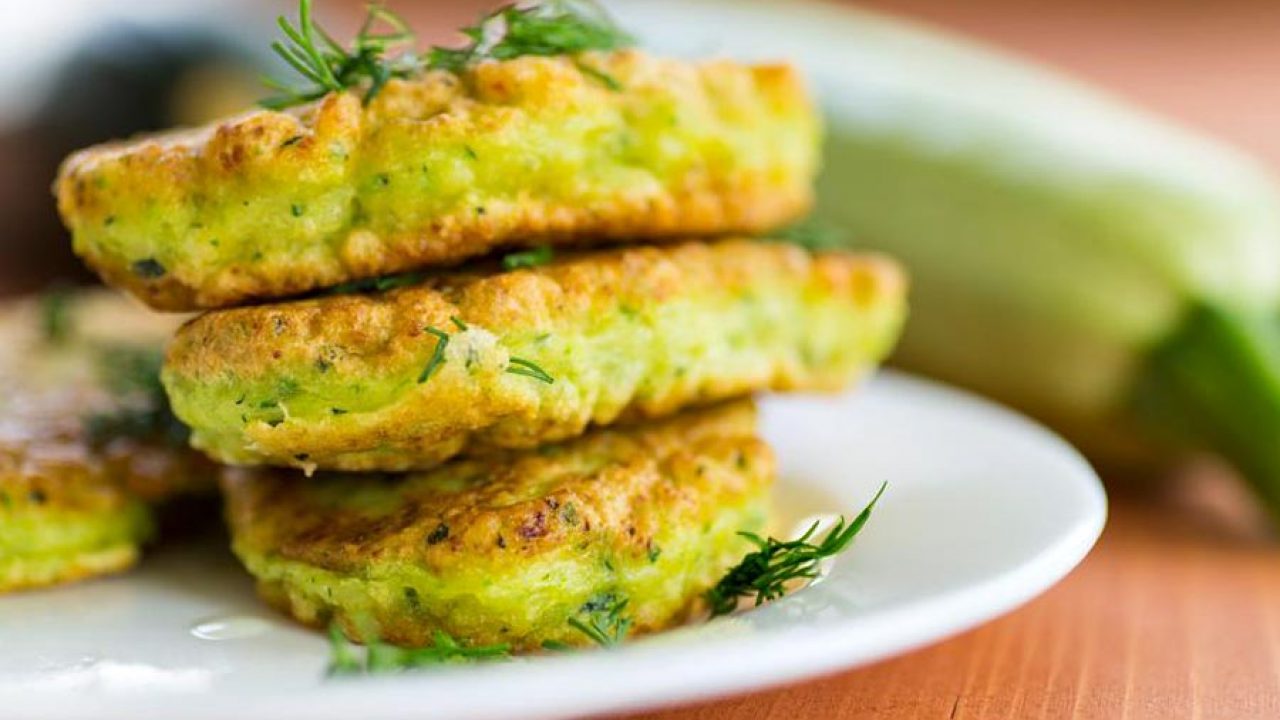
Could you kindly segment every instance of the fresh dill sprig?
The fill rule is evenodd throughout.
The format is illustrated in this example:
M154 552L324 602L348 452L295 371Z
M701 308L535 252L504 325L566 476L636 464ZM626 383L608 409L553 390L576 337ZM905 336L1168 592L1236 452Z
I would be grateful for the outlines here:
M431 357L419 376L417 382L422 383L426 382L431 376L445 360L445 351L448 346L450 339L449 335L443 331L431 326L426 326L425 331L434 336L437 340L435 348Z
M482 60L504 60L527 55L551 56L620 49L634 44L633 38L619 28L594 0L546 0L528 6L508 5L482 17L476 24L460 29L469 42L461 48L433 47L424 59L411 51L416 37L401 16L377 4L370 5L366 19L349 48L343 46L313 20L311 0L300 0L296 25L283 16L276 19L284 38L271 43L272 50L306 81L299 87L268 77L262 82L278 93L259 104L270 109L280 109L312 101L331 93L364 86L364 103L371 101L391 78L410 78L429 70L444 70L458 74ZM611 76L580 64L584 72L617 90L619 86Z
M168 407L149 403L123 406L109 412L99 412L86 415L82 420L87 438L91 446L101 448L116 439L124 438L136 440L162 439L172 447L184 447L190 430L176 418Z
M337 625L331 625L329 631L331 654L328 675L384 674L451 664L464 664L492 660L509 659L510 647L505 644L474 646L464 645L446 633L438 630L434 632L432 645L419 648L403 648L376 641L367 643L363 663L355 647L349 643Z
M521 358L512 356L508 358L509 365L506 369L507 373L531 377L547 384L554 384L555 379L539 366L531 361Z
M582 633L602 647L613 647L623 642L632 624L632 619L624 615L630 600L613 593L605 593L591 599L579 609L586 618L572 617L567 621L570 626ZM558 649L556 646L547 649Z
M410 272L401 274L356 280L343 283L331 287L319 293L325 296L374 292L383 292L419 283L426 278L426 274L419 272Z
M328 631L331 655L327 671L329 676L361 674L363 667L352 644L348 642L340 627L336 624L330 624Z
M163 352L158 349L121 346L106 346L98 349L96 362L116 405L111 411L88 414L82 420L90 445L101 447L117 437L143 440L162 440L175 447L185 446L190 431L173 413L160 379L160 371L163 361Z
M432 355L418 377L417 383L425 383L445 361L445 352L451 339L449 333L432 326L427 326L423 330L436 338L436 344ZM530 377L548 384L554 384L555 379L536 363L519 357L511 356L508 361L507 373ZM455 316L451 316L450 321L461 331L466 331L468 327L465 322Z
M551 247L545 245L530 250L506 254L501 261L503 269L509 271L521 268L535 267L547 264L553 259L554 253Z
M312 19L312 0L300 0L296 26L283 16L277 17L277 25L285 37L272 43L271 49L311 84L298 87L267 77L262 82L280 94L261 101L261 105L270 109L279 109L315 100L331 92L338 92L358 86L365 86L363 101L367 103L375 97L389 79L409 77L421 71L421 62L410 51L388 57L388 50L413 46L415 35L399 15L379 5L371 4L365 20L349 48L344 47Z
M160 381L160 371L163 364L163 351L155 348L111 345L99 348L97 362L111 392L119 397L134 394L163 396L163 388Z
M798 245L812 251L820 251L850 247L849 234L845 228L835 226L810 217L800 221L774 233L774 239Z
M186 446L190 431L173 413L160 379L163 356L162 349L111 343L85 341L83 351L93 358L93 372L111 399L110 409L93 411L82 416L80 420L85 438L92 447L101 448L117 438L166 442L174 447ZM68 287L53 287L40 298L40 321L44 341L55 345L67 342L75 331L73 313L75 290Z
M624 87L615 77L608 73L592 66L585 62L579 61L574 64L583 74L596 80L612 91L617 92L621 91Z
M869 518L874 507L887 486L886 482L879 489L871 501L852 522L846 523L843 516L819 543L813 545L810 541L818 526L817 521L798 539L783 542L773 538L763 539L754 533L746 532L738 533L759 548L744 557L742 561L731 569L705 596L713 617L732 613L737 607L739 598L755 596L755 606L779 598L786 594L789 584L797 580L812 580L818 576L821 561L835 556L847 549Z
M428 55L428 64L433 69L442 69L457 73L482 59L504 60L527 55L550 56L573 54L595 50L613 50L634 45L634 39L618 27L598 4L589 0L548 0L526 7L507 5L481 18L476 24L460 30L471 42L463 48L433 47Z
M67 340L71 333L72 327L71 307L72 291L64 286L54 286L42 294L40 298L40 314L42 334L46 342L53 344L60 344Z

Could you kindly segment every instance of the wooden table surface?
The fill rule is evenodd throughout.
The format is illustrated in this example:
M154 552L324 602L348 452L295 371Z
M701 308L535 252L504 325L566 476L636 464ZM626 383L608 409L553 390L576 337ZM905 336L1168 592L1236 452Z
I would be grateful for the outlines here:
M808 683L687 708L638 716L648 720L686 720L832 718L922 718L988 720L995 718L1127 718L1132 720L1186 718L1280 718L1280 549L1242 508L1232 478L1221 472L1200 470L1168 481L1169 488L1113 489L1110 521L1098 546L1086 561L1059 586L1006 617L938 645L879 664Z
M1140 486L1104 471L1112 495L1111 518L1098 546L1080 567L1057 587L1007 617L935 646L873 666L782 689L642 716L646 720L695 720L829 718L1121 718L1280 718L1280 549L1228 473L1207 467L1191 468ZM1210 4L1192 0L1062 0L884 0L862 4L936 21L1074 71L1135 101L1232 140L1280 165L1280 3L1227 0Z

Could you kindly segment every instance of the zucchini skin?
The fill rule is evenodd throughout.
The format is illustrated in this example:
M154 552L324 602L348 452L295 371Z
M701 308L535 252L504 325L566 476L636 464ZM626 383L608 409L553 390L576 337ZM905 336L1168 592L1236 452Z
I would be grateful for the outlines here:
M873 27L880 59L872 65L845 62L843 73L818 77L829 119L826 170L819 183L819 217L849 230L854 246L888 252L901 260L913 277L912 318L894 359L899 365L997 398L1051 424L1101 460L1125 462L1175 458L1178 450L1215 450L1237 465L1271 506L1280 508L1280 464L1270 458L1280 427L1280 352L1273 318L1280 295L1280 190L1261 165L1225 145L1179 128L1058 75L971 44L878 18L862 18ZM1236 411L1248 413L1252 423L1229 423ZM894 64L894 53L911 60Z
M1253 314L1271 312L1276 302L1276 284L1258 280L1258 268L1280 267L1280 228L1262 191L1256 198L1220 198L1202 195L1138 173L1099 170L1094 177L1065 176L1048 167L1028 173L981 148L979 137L966 153L935 153L921 140L839 125L833 133L829 173L821 185L821 216L851 230L856 246L888 252L903 262L913 277L913 320L906 329L894 361L903 366L992 396L1057 426L1082 445L1103 455L1129 460L1167 449L1132 431L1132 389L1146 370L1149 355L1177 335L1191 309L1204 305Z
M709 48L752 60L787 56L803 71L823 107L826 138L816 217L848 232L853 247L888 252L903 262L912 278L912 316L894 359L897 364L982 392L1046 421L1098 456L1150 460L1154 448L1168 458L1165 430L1145 428L1135 414L1135 387L1145 384L1152 358L1162 346L1176 345L1190 318L1206 306L1244 315L1270 316L1280 301L1280 221L1276 185L1259 163L1230 147L1135 109L1083 83L961 37L874 12L830 3L792 3L784 14L769 0L711 0L693 5L672 0L614 4L615 15L660 52L697 55Z

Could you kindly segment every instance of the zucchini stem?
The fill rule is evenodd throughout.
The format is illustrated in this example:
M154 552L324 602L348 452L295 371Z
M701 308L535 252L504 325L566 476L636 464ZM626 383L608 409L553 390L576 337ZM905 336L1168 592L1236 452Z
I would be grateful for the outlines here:
M1191 311L1178 333L1153 353L1138 394L1139 409L1145 418L1158 427L1178 433L1219 453L1237 468L1267 506L1273 517L1280 523L1280 324L1272 318L1201 305Z

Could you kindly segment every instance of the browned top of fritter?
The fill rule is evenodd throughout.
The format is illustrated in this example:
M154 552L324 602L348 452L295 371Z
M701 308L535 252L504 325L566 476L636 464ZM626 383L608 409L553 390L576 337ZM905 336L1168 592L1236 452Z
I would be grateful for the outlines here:
M719 505L754 495L773 481L774 461L768 446L755 437L755 411L749 401L740 401L641 426L603 429L571 442L530 451L499 453L480 459L457 460L434 470L404 475L323 473L309 479L292 470L226 469L223 484L229 516L239 549L339 572L355 572L372 565L408 564L438 571L493 561L518 564L520 558L560 551L572 552L576 542L606 538L620 554L643 554L661 527L713 517Z
M460 76L434 71L417 80L393 80L365 107L356 93L333 93L313 105L288 112L256 111L204 128L154 135L82 150L65 160L55 187L61 214L73 233L76 251L111 284L127 289L154 307L171 310L220 307L299 293L349 280L464 260L496 248L766 231L801 216L811 204L819 135L816 111L796 71L787 65L746 66L726 61L691 63L624 51L571 57L529 57L481 63ZM619 88L601 84L601 72L618 79Z
M379 366L395 367L408 357L417 358L428 326L452 330L453 317L496 332L518 330L530 335L557 328L566 319L583 324L628 305L643 310L677 297L697 298L703 293L747 290L772 282L813 285L814 292L839 297L866 308L897 307L906 293L907 278L900 265L883 255L842 252L812 253L789 244L730 238L712 243L691 242L661 247L633 247L565 255L550 264L514 272L457 272L425 276L421 282L386 293L344 294L211 312L196 317L179 330L169 350L165 371L188 379L220 380L231 374L250 381L286 368L315 364L317 348L328 347L345 349L328 360L340 375L348 364L352 373L377 378Z

